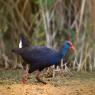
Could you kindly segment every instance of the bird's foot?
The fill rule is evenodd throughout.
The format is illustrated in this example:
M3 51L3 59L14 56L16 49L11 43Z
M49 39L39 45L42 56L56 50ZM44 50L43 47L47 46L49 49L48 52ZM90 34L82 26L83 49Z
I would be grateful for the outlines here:
M26 84L28 83L28 76L27 75L23 77L21 83Z
M26 84L28 83L29 75L28 73L24 73L23 76L21 83Z
M23 84L27 84L29 82L25 79L22 79L21 82Z
M37 81L46 85L47 83L41 80L39 81Z
M42 80L38 77L36 77L37 81L46 85L47 83Z

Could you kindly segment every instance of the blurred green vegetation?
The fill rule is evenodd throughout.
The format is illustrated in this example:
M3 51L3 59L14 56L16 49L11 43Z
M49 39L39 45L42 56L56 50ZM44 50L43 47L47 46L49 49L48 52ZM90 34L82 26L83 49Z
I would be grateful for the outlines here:
M64 41L65 40L71 40L74 44L76 48L77 52L76 56L78 61L80 60L81 56L81 52L83 52L82 56L83 55L84 56L82 59L84 65L84 59L87 61L88 58L84 57L88 54L92 57L91 63L93 63L94 57L93 58L94 47L92 33L90 12L89 2L81 0L39 0L0 0L0 51L1 61L0 63L2 63L2 60L6 60L2 56L3 53L9 60L13 60L14 64L15 63L14 58L15 56L11 53L11 49L18 46L20 33L23 33L27 38L30 41L31 45L45 45L50 46L54 48L59 48L59 47ZM88 46L87 50L85 50L85 46L86 47ZM47 39L49 38L50 40ZM83 44L83 49L82 47Z

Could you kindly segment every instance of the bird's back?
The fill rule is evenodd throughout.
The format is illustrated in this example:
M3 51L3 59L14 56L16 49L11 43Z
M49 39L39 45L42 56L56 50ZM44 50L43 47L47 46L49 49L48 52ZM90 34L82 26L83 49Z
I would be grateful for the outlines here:
M31 63L33 64L40 63L38 64L43 64L47 63L53 65L51 64L56 64L56 63L58 60L58 53L53 49L48 48L43 46L38 46L40 47L37 46L33 46L35 47L30 47L24 48L22 56L24 60L26 60Z
M32 71L39 70L40 71L47 67L49 67L49 66L57 64L59 60L58 55L58 53L53 49L48 48L43 46L33 46L35 47L31 47L21 48L23 49L21 55L24 60L24 61L29 62L27 63L31 65L30 66L29 73L34 72Z

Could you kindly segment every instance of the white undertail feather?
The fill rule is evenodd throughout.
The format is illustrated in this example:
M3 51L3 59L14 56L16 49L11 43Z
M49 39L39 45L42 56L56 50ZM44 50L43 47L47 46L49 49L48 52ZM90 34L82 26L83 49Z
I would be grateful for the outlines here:
M19 48L22 48L22 41L20 40L19 44Z

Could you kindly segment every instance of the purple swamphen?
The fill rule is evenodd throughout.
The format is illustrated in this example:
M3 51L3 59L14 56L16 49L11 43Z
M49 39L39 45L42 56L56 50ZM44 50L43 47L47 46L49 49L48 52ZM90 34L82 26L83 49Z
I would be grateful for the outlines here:
M45 68L50 66L55 65L63 58L64 58L65 55L70 48L71 50L75 51L75 49L71 41L65 41L59 51L57 51L53 49L49 48L45 46L29 46L29 45L22 47L21 44L22 46L22 42L20 42L20 48L16 48L12 49L12 53L13 52L19 55L23 58L24 62L26 62L24 66L25 66L24 71L23 81L22 79L23 83L26 83L28 78L28 74L29 74L35 71L37 72L36 77L36 78L38 81L43 83L45 84L47 83L40 79L40 75L39 77L41 71Z

